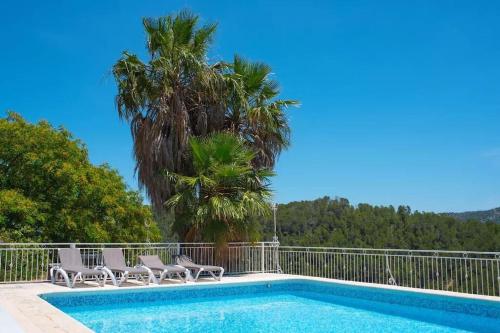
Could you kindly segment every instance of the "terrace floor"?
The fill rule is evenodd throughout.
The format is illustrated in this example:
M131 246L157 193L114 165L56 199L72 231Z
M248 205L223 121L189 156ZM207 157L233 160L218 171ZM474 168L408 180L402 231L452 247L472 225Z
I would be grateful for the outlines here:
M57 333L64 332L72 333L93 332L76 320L70 317L37 296L40 294L54 292L76 292L96 290L114 290L118 289L109 283L104 287L98 287L94 282L88 282L84 284L77 284L74 289L69 289L64 284L55 285L48 283L33 283L0 285L0 328L7 328L9 332L23 332L32 333L53 332ZM431 290L423 290L392 286L317 278L282 274L261 273L238 276L228 276L223 278L221 282L210 279L201 279L195 284L220 284L277 280L290 279L306 279L372 287L403 290L453 296L500 301L500 297L483 296ZM141 282L130 281L120 289L133 288L146 288L173 287L185 284L175 281L165 281L160 285L143 286Z

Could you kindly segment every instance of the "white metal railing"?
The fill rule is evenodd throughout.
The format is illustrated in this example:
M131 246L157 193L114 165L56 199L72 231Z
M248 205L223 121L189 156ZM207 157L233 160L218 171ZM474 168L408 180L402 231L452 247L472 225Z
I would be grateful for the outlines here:
M495 296L500 296L500 252L441 251L389 249L340 248L279 246L279 263L283 272L289 274L320 277L352 281L381 284L387 284L414 288L429 289Z
M387 284L414 288L429 289L495 296L500 296L500 252L443 251L423 250L347 248L282 246L277 242L262 242L258 243L231 243L221 251L217 251L212 243L107 243L103 244L87 243L76 244L62 243L0 243L0 283L33 282L49 281L48 272L52 264L58 263L57 248L74 246L81 249L82 257L86 266L91 267L102 264L101 250L105 247L122 247L128 265L137 264L137 257L142 254L157 254L166 263L171 263L174 255L185 254L193 258L195 262L208 265L215 264L223 266L228 274L270 272L319 277L380 284Z
M216 264L224 267L227 274L234 274L264 272L276 272L277 262L277 243L269 242L261 242L259 243L231 243L221 251L216 251L214 245L210 243L105 243L101 244L87 243L72 244L68 243L0 243L0 283L35 282L41 282L50 280L48 274L50 267L58 262L57 249L73 246L81 249L82 258L85 266L92 268L97 265L102 265L102 248L109 247L117 247L122 248L128 265L136 265L139 255L148 254L156 254L166 263L172 263L174 255L181 254L189 255L196 262L201 264L212 265Z

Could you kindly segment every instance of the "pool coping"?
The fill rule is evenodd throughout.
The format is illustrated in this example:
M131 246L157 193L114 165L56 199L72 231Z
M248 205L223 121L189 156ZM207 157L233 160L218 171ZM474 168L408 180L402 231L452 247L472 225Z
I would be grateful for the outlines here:
M86 333L93 331L38 296L42 294L59 293L63 292L74 293L93 291L118 290L125 290L182 287L184 284L176 282L170 282L159 285L144 286L130 282L128 286L119 288L109 285L104 287L92 286L90 282L84 287L78 287L74 289L70 289L64 286L45 283L12 284L0 285L0 306L23 331L29 333L51 332ZM220 283L207 278L195 283L190 283L186 285L207 285L230 284L284 280L306 280L383 289L452 297L500 302L500 297L477 295L425 289L417 289L405 287L348 281L331 279L293 275L264 273L259 273L239 276L226 276Z

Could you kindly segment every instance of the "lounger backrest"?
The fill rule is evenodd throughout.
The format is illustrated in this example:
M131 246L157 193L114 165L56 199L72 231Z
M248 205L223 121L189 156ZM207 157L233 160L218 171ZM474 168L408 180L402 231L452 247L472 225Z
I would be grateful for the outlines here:
M74 248L59 248L58 252L60 263L63 268L66 267L83 267L83 264L80 252L80 249Z
M139 259L141 263L147 267L160 267L165 266L159 257L160 256L154 255L142 255L144 256L139 256Z
M177 264L182 266L183 264L186 265L192 264L193 262L191 258L185 255L179 255L177 256L176 257L176 262Z
M104 265L110 268L126 267L127 265L121 248L105 248L102 250L104 262Z

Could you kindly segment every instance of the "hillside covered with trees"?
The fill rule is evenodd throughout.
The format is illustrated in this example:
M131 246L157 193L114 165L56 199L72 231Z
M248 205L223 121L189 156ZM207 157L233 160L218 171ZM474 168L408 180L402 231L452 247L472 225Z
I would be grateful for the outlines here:
M327 196L313 201L302 201L278 205L277 224L279 241L284 245L385 248L426 249L455 250L498 251L500 247L500 224L491 221L483 222L476 220L461 221L449 215L414 211L405 205L395 208L391 206L374 206L367 204L351 205L347 199L332 199ZM271 239L273 226L270 220L262 223L263 229L263 239Z

